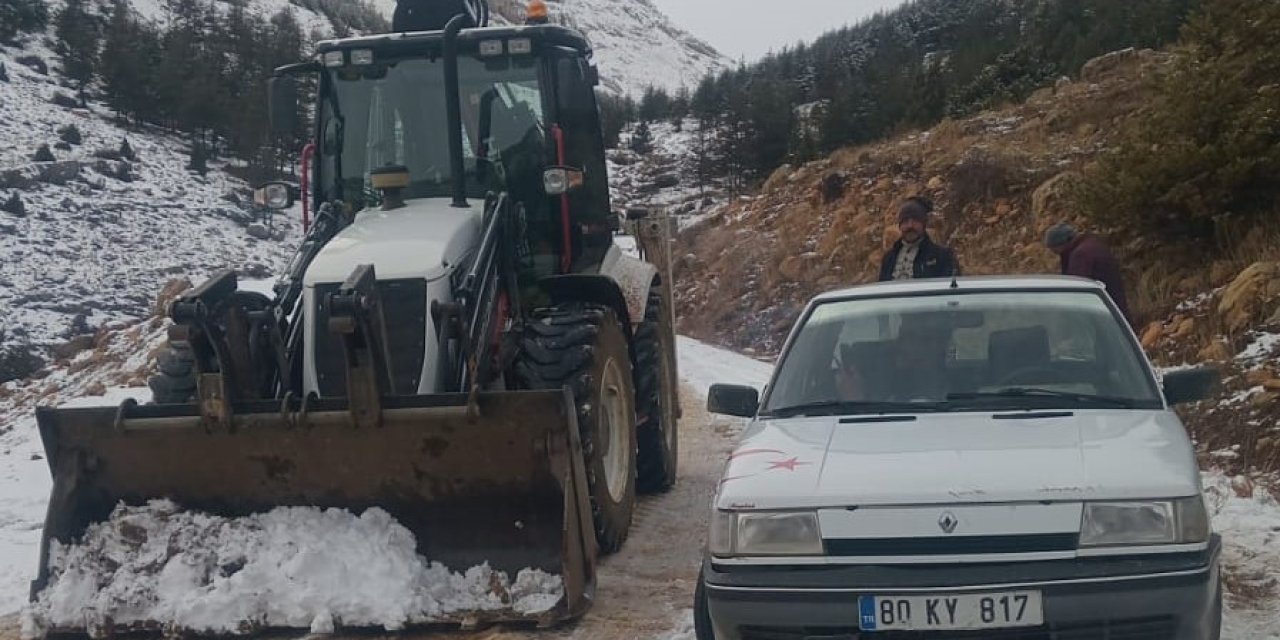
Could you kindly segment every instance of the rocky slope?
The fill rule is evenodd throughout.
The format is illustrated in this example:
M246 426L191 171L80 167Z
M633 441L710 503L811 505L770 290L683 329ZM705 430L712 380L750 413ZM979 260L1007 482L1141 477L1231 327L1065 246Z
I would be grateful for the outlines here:
M931 234L957 249L966 274L1055 273L1056 257L1041 246L1042 233L1054 222L1074 219L1069 194L1079 170L1095 159L1144 103L1146 80L1165 67L1167 56L1151 51L1122 51L1090 62L1077 80L1063 79L1020 104L866 147L846 149L818 162L778 169L757 195L733 202L683 232L677 262L683 333L768 357L776 353L803 304L817 292L874 280L883 251L896 239L896 208L905 197L923 193L935 201L938 213ZM1230 252L1206 250L1202 255L1175 255L1145 238L1116 236L1109 238L1124 264L1131 300L1137 308L1143 342L1158 365L1170 367L1209 362L1223 368L1227 382L1219 398L1185 412L1206 453L1230 469L1264 474L1280 468L1280 367L1274 366L1280 351L1280 251L1265 229L1239 240Z

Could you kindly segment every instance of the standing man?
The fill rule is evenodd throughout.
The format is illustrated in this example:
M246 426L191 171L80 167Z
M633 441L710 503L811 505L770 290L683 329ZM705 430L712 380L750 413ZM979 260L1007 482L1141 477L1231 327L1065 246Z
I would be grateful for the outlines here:
M1121 270L1118 260L1102 240L1093 234L1080 234L1070 224L1060 223L1048 229L1045 238L1045 245L1060 257L1062 274L1086 278L1101 282L1105 285L1106 290L1126 319L1132 324L1133 320L1129 309Z
M928 219L934 205L926 198L917 196L908 199L900 208L898 219L901 236L883 259L878 280L883 281L954 277L961 274L960 265L953 250L933 242L927 232Z

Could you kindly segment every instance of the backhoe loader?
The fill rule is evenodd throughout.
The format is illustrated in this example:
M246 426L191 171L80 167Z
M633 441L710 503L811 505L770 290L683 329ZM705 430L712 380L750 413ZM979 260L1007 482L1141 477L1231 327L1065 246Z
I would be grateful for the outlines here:
M442 24L434 12L397 11L393 32L318 42L313 59L277 69L269 87L272 128L283 137L303 131L310 142L302 154L307 235L270 296L238 290L235 272L222 272L174 301L168 312L173 324L152 385L154 402L113 408L39 409L38 423L54 480L33 600L48 583L51 541L70 545L117 507L166 498L184 508L233 518L290 506L387 511L416 536L419 555L459 571L484 562L500 572L535 568L563 577L564 597L534 622L548 624L582 615L592 601L597 554L618 551L627 536L637 492L663 492L676 482L678 414L668 225L661 212L635 214L641 258L624 252L612 241L619 221L611 212L591 46L580 32L534 19L529 25L490 27L484 6L468 0ZM279 209L292 207L289 185L271 182L258 189L258 202ZM453 616L441 622L519 622L530 617L507 611Z

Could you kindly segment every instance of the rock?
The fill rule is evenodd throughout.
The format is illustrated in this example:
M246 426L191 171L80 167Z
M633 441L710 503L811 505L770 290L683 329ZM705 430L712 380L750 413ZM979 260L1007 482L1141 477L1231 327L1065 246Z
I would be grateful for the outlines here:
M70 360L83 351L93 348L95 336L91 334L78 335L60 346L54 348L53 353L56 358L64 360Z
M1163 328L1159 322L1154 322L1149 324L1142 334L1141 341L1142 346L1147 349L1151 349L1157 345L1163 335Z
M107 390L105 384L100 381L95 381L86 388L85 393L90 396L100 397L105 395Z
M1080 172L1068 171L1053 177L1041 184L1033 193L1031 209L1035 228L1039 233L1053 224L1070 219L1072 210L1069 195L1070 190L1078 181L1081 177Z
M192 284L190 280L186 278L170 279L164 286L158 295L151 308L151 315L156 316L167 316L169 305L183 293L192 288Z
M1266 390L1271 391L1280 391L1280 379L1274 378L1263 381L1262 385Z
M1058 78L1054 85L1055 91L1060 91L1064 89L1070 85L1072 81L1069 76L1064 75Z
M658 189L663 189L672 188L680 185L680 179L677 173L665 173L655 177L653 180L653 186Z
M822 204L829 204L842 198L845 194L848 181L848 174L842 171L838 171L827 174L822 180L820 186L820 193Z
M926 185L927 189L936 191L942 189L945 185L944 179L940 176L935 176L930 179Z
M33 70L42 75L48 75L48 67L46 62L38 56L32 55L27 55L16 58L15 61Z
M1198 353L1198 359L1204 362L1218 363L1228 361L1232 359L1232 354L1229 346L1223 340L1215 340L1208 345Z
M1263 407L1272 404L1280 395L1271 392L1257 393L1250 397L1250 403L1256 407Z
M1257 262L1244 270L1226 287L1218 306L1218 314L1229 330L1237 332L1247 329L1252 322L1259 320L1274 307L1274 294L1269 294L1269 287L1280 278L1280 263L1268 262Z
M26 214L25 205L18 192L13 192L7 200L0 204L0 211L4 211L13 215L24 218Z
M53 154L48 144L42 144L37 150L33 156L33 160L36 162L55 162L56 158Z
M1196 322L1194 318L1187 318L1179 324L1174 333L1174 338L1184 338L1189 336L1196 330Z
M1095 83L1100 81L1106 76L1127 62L1137 59L1138 51L1132 47L1108 53L1090 60L1081 68L1081 77L1085 82Z
M787 279L794 282L801 279L801 273L804 261L800 256L788 256L778 267L778 271Z
M1274 377L1274 374L1270 371L1264 368L1247 371L1245 375L1246 381L1253 385L1261 385Z
M248 235L259 240L268 240L270 236L269 232L263 223L252 223L247 228Z
M1233 490L1239 498L1251 498L1254 494L1256 486L1252 480L1246 476L1240 475L1232 478L1231 483Z
M0 62L0 82L4 82L7 83L11 81L8 75L7 70L3 62Z
M1009 215L1013 210L1013 206L1006 201L1000 201L996 206L994 214L999 220Z

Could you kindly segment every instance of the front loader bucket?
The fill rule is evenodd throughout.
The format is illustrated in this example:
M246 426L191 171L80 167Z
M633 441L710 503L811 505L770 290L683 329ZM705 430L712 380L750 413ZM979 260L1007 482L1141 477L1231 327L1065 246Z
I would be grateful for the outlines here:
M37 578L31 587L34 601L50 582L50 542L75 543L91 524L107 520L118 503L139 506L163 497L186 509L232 518L264 513L282 505L346 509L357 515L372 507L382 508L416 536L418 554L459 573L483 563L514 578L522 568L538 569L562 577L565 595L552 610L526 615L513 611L459 612L425 622L468 626L492 623L528 622L547 625L583 614L592 597L596 551L575 414L568 391L479 393L472 405L464 394L382 399L381 426L358 428L345 400L238 403L223 428L201 418L197 406L137 406L37 411L39 426L53 478ZM104 631L160 631L163 620ZM54 628L49 631L79 633L86 629Z

